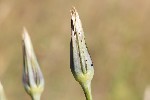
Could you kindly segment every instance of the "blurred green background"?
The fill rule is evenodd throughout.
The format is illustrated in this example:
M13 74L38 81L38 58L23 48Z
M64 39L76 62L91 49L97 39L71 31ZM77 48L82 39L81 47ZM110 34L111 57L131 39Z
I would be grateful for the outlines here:
M22 47L21 45L22 41L21 37L23 28L24 25L30 34L35 51L45 78L45 89L42 96L42 100L85 100L83 92L79 84L75 80L70 70L69 57L69 47L71 31L70 28L70 9L75 6L81 18L89 50L94 64L95 74L92 83L92 88L93 100L143 100L145 88L150 84L150 0L0 0L0 80L5 88L6 95L9 100L30 100L30 97L25 92L22 83Z

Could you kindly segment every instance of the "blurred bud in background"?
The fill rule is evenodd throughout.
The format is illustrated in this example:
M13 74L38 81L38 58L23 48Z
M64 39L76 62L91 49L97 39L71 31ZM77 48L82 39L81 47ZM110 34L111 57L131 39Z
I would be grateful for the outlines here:
M6 99L3 87L0 81L0 100L6 100Z
M23 81L24 87L27 93L31 96L33 100L40 100L40 97L44 89L44 79L39 65L33 49L32 44L30 38L26 29L24 27L23 34L23 45L22 43L23 51L23 66L24 64L23 71Z
M145 90L144 96L144 100L150 100L150 86L147 86Z

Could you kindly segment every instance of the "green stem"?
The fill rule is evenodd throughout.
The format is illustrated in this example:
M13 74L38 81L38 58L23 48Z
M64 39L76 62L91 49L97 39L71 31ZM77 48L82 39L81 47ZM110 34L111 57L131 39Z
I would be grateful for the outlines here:
M40 100L41 95L39 94L35 94L32 96L32 100Z
M88 83L84 84L81 84L83 90L86 98L86 100L92 100L91 87L91 83L86 84Z

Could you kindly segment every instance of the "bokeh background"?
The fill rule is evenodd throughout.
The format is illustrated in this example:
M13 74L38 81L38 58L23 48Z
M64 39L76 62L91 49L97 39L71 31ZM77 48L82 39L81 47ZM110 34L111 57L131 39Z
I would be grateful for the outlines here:
M7 99L12 100L31 100L24 90L22 83L22 70L23 66L22 61L22 34L23 26L25 26L30 34L35 51L45 78L45 89L42 95L42 100L85 100L83 92L79 84L75 80L70 70L69 46L71 33L70 26L70 9L75 6L81 18L86 38L86 41L94 64L95 74L92 83L92 88L93 100L144 100L145 89L150 85L150 0L0 0L0 80L4 87Z

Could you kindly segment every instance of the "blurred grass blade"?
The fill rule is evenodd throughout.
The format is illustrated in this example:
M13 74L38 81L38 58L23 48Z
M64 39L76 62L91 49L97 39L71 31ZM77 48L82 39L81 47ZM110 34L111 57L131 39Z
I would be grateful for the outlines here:
M40 97L44 89L44 79L39 65L34 52L30 38L26 29L24 27L23 36L23 45L22 43L23 49L23 63L24 61L23 65L24 63L23 72L23 82L26 92L31 96L33 100L40 100Z
M6 98L3 87L0 81L0 100L6 100Z
M84 32L83 31L81 22L78 14L75 8L74 7L71 11L71 34L70 51L70 65L72 73L76 80L77 81L79 82L82 87L83 90L86 97L86 100L92 100L91 87L91 81L93 77L94 73L94 70L92 61L88 51L87 46L85 40Z

